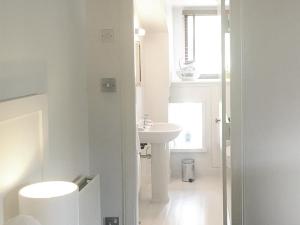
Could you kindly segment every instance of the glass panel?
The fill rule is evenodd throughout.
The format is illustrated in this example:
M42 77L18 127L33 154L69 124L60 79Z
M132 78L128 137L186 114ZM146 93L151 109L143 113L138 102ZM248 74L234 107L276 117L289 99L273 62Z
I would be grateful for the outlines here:
M170 149L203 149L203 131L204 133L203 124L203 103L169 103L169 121L176 124L180 125L183 129L181 133L174 141L170 143Z
M196 16L195 21L195 38L196 42L195 47L195 65L196 71L200 74L220 74L221 62L221 53L220 48L221 50L220 41L221 37L220 26L221 28L220 20L218 16Z

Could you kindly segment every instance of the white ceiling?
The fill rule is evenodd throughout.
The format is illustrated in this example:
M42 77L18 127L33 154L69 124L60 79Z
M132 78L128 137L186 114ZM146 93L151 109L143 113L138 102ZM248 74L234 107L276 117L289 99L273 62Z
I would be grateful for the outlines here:
M148 30L157 31L165 31L167 30L166 17L166 4L165 0L135 0L135 9L137 14L144 29Z
M216 6L218 0L135 0L135 12L138 17L140 21L140 26L141 26L148 31L160 32L167 31L167 14L168 8L173 7L192 7L190 6L199 7Z

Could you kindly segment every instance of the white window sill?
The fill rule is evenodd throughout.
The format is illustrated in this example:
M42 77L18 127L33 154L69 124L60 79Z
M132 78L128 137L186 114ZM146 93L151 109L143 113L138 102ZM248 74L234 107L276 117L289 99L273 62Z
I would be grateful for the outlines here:
M197 86L210 85L214 85L222 83L220 79L202 79L188 80L186 81L178 79L179 80L174 80L171 82L171 86L187 86L185 85L193 86Z
M178 87L195 86L214 86L221 85L221 80L219 79L198 79L189 81L185 81L181 80L177 79L179 80L173 80L171 83L171 87ZM231 81L228 79L226 79L226 82L228 83Z
M170 152L173 153L205 153L208 151L205 149L174 149L170 148Z

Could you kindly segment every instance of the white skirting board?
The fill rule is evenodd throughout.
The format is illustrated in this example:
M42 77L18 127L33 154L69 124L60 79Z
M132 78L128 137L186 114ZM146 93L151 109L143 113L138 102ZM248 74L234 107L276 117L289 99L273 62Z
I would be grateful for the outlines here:
M101 215L100 196L100 180L99 175L97 175L85 186L80 190L79 195L79 225L101 225L102 223Z

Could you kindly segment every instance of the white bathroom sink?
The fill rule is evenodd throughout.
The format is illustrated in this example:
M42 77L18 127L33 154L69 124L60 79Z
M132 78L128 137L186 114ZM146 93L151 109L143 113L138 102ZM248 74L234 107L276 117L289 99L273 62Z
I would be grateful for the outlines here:
M171 141L177 137L180 133L182 129L181 128L181 127L175 124L169 123L153 123L151 127L144 129L139 129L139 134L140 142L145 143L167 143Z

